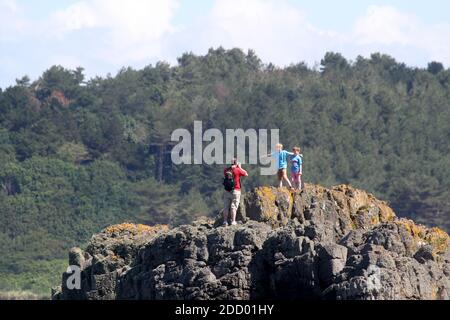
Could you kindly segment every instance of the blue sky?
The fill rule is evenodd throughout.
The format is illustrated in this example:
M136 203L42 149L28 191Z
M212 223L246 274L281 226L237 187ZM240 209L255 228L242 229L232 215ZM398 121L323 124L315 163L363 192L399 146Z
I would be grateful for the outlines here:
M392 55L398 60L414 66L425 66L429 62L435 60L443 62L446 67L450 66L450 1L442 0L414 1L401 0L387 1L378 0L308 1L284 0L106 0L0 0L0 88L14 84L15 79L28 74L33 80L52 65L58 64L70 68L83 66L88 76L114 74L123 66L141 67L162 60L175 64L177 59L182 53L191 51L197 54L204 54L211 47L254 49L264 62L272 62L280 66L303 61L312 66L318 63L327 51L338 51L351 60L360 55L367 56L374 52L382 52Z

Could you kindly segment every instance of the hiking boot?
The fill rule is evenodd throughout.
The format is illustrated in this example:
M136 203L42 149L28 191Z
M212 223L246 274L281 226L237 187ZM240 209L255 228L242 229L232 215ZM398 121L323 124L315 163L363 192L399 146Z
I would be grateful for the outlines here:
M228 227L229 226L228 222L224 222L223 225L223 227Z

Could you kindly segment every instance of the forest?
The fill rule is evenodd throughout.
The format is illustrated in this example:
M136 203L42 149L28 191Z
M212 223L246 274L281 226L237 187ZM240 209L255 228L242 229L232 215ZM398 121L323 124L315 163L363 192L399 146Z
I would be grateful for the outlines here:
M193 129L194 121L202 121L205 129L280 129L281 142L288 147L299 145L304 151L304 182L324 185L351 184L389 202L399 216L411 218L421 223L450 231L450 73L440 62L430 62L426 68L410 67L387 55L377 53L351 61L334 52L328 52L317 66L311 67L301 62L284 67L262 62L255 52L217 48L201 56L190 53L183 54L174 66L162 61L139 70L124 68L115 75L86 79L82 67L70 71L60 66L52 66L35 81L26 76L16 80L16 84L0 91L0 292L25 291L44 296L50 296L50 288L60 281L57 277L64 269L68 249L87 242L92 235L108 225L124 222L179 225L201 216L216 216L222 205L221 165L173 165L170 157L171 133L178 128ZM248 165L250 177L242 182L245 189L274 183L274 178L260 175L258 165Z

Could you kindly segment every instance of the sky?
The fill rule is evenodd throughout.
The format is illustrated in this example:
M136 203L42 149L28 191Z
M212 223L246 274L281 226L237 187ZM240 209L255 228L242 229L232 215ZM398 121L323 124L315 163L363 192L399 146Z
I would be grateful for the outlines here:
M448 68L450 64L450 0L340 0L165 0L0 0L0 89L15 84L15 79L28 75L33 81L52 65L60 65L72 69L81 66L88 77L114 75L123 67L141 68L159 61L165 61L174 65L183 53L205 54L212 47L251 49L266 63L272 63L281 67L292 63L305 62L311 66L317 65L328 50L339 52L352 61L359 55L367 57L374 52L386 53L411 66L424 67L431 61L440 61Z

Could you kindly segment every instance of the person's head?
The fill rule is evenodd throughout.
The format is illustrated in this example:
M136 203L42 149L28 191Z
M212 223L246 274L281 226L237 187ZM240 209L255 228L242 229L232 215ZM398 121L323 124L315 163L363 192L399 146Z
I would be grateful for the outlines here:
M235 157L232 161L232 166L239 166L240 164L236 158Z
M276 151L282 151L283 149L283 145L281 143L277 143L279 144L276 144L275 149L276 147Z
M301 148L299 147L295 147L293 148L293 152L295 155L299 155L301 152Z

